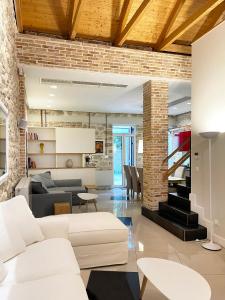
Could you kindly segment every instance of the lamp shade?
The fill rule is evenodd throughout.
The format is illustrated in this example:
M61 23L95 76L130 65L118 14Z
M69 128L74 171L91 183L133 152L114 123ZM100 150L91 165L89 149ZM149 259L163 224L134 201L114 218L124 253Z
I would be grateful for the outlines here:
M143 140L139 140L138 145L138 153L143 153Z
M209 139L216 138L218 136L219 132L213 131L211 132L200 132L199 135L204 138Z

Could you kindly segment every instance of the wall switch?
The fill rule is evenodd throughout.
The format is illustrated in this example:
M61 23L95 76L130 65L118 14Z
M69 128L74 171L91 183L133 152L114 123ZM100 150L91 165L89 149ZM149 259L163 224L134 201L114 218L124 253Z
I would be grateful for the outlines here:
M214 220L214 224L218 226L219 225L219 221L220 220L216 219Z

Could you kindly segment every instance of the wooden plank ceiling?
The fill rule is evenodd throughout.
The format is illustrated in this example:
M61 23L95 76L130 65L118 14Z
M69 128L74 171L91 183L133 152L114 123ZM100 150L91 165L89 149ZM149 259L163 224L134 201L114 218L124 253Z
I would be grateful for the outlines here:
M56 35L68 39L75 39L79 38L91 40L98 40L110 42L114 45L120 47L129 45L131 47L139 46L150 47L156 51L162 51L179 53L184 54L191 54L191 44L225 19L225 0L95 0L14 0L18 29L21 32L36 32Z

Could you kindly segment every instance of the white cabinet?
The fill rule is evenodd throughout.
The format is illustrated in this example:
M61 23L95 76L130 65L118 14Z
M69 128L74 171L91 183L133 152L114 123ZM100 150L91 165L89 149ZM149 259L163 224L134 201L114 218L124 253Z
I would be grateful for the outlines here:
M56 153L95 153L95 129L83 128L56 128Z

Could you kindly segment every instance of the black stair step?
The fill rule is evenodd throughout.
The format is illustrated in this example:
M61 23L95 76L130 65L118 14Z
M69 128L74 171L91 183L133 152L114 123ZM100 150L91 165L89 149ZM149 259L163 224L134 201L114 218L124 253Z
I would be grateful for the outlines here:
M191 202L186 198L180 196L176 193L169 193L168 196L168 204L177 208L180 209L187 211L190 211L191 209Z
M186 176L186 186L191 187L191 177L190 176Z
M187 186L184 184L178 184L176 187L177 193L178 195L184 198L185 198L189 199L189 195L191 192L191 188Z
M199 225L195 228L189 228L185 226L179 224L164 217L159 214L159 211L151 211L148 209L144 207L142 207L142 215L143 215L154 222L173 234L179 238L184 241L190 241L198 239L206 239L207 237L207 228L200 225Z
M190 228L192 227L193 228L198 226L198 214L194 212L190 211L185 211L177 208L167 204L169 203L167 202L160 202L159 205L159 214L179 224L186 226Z

